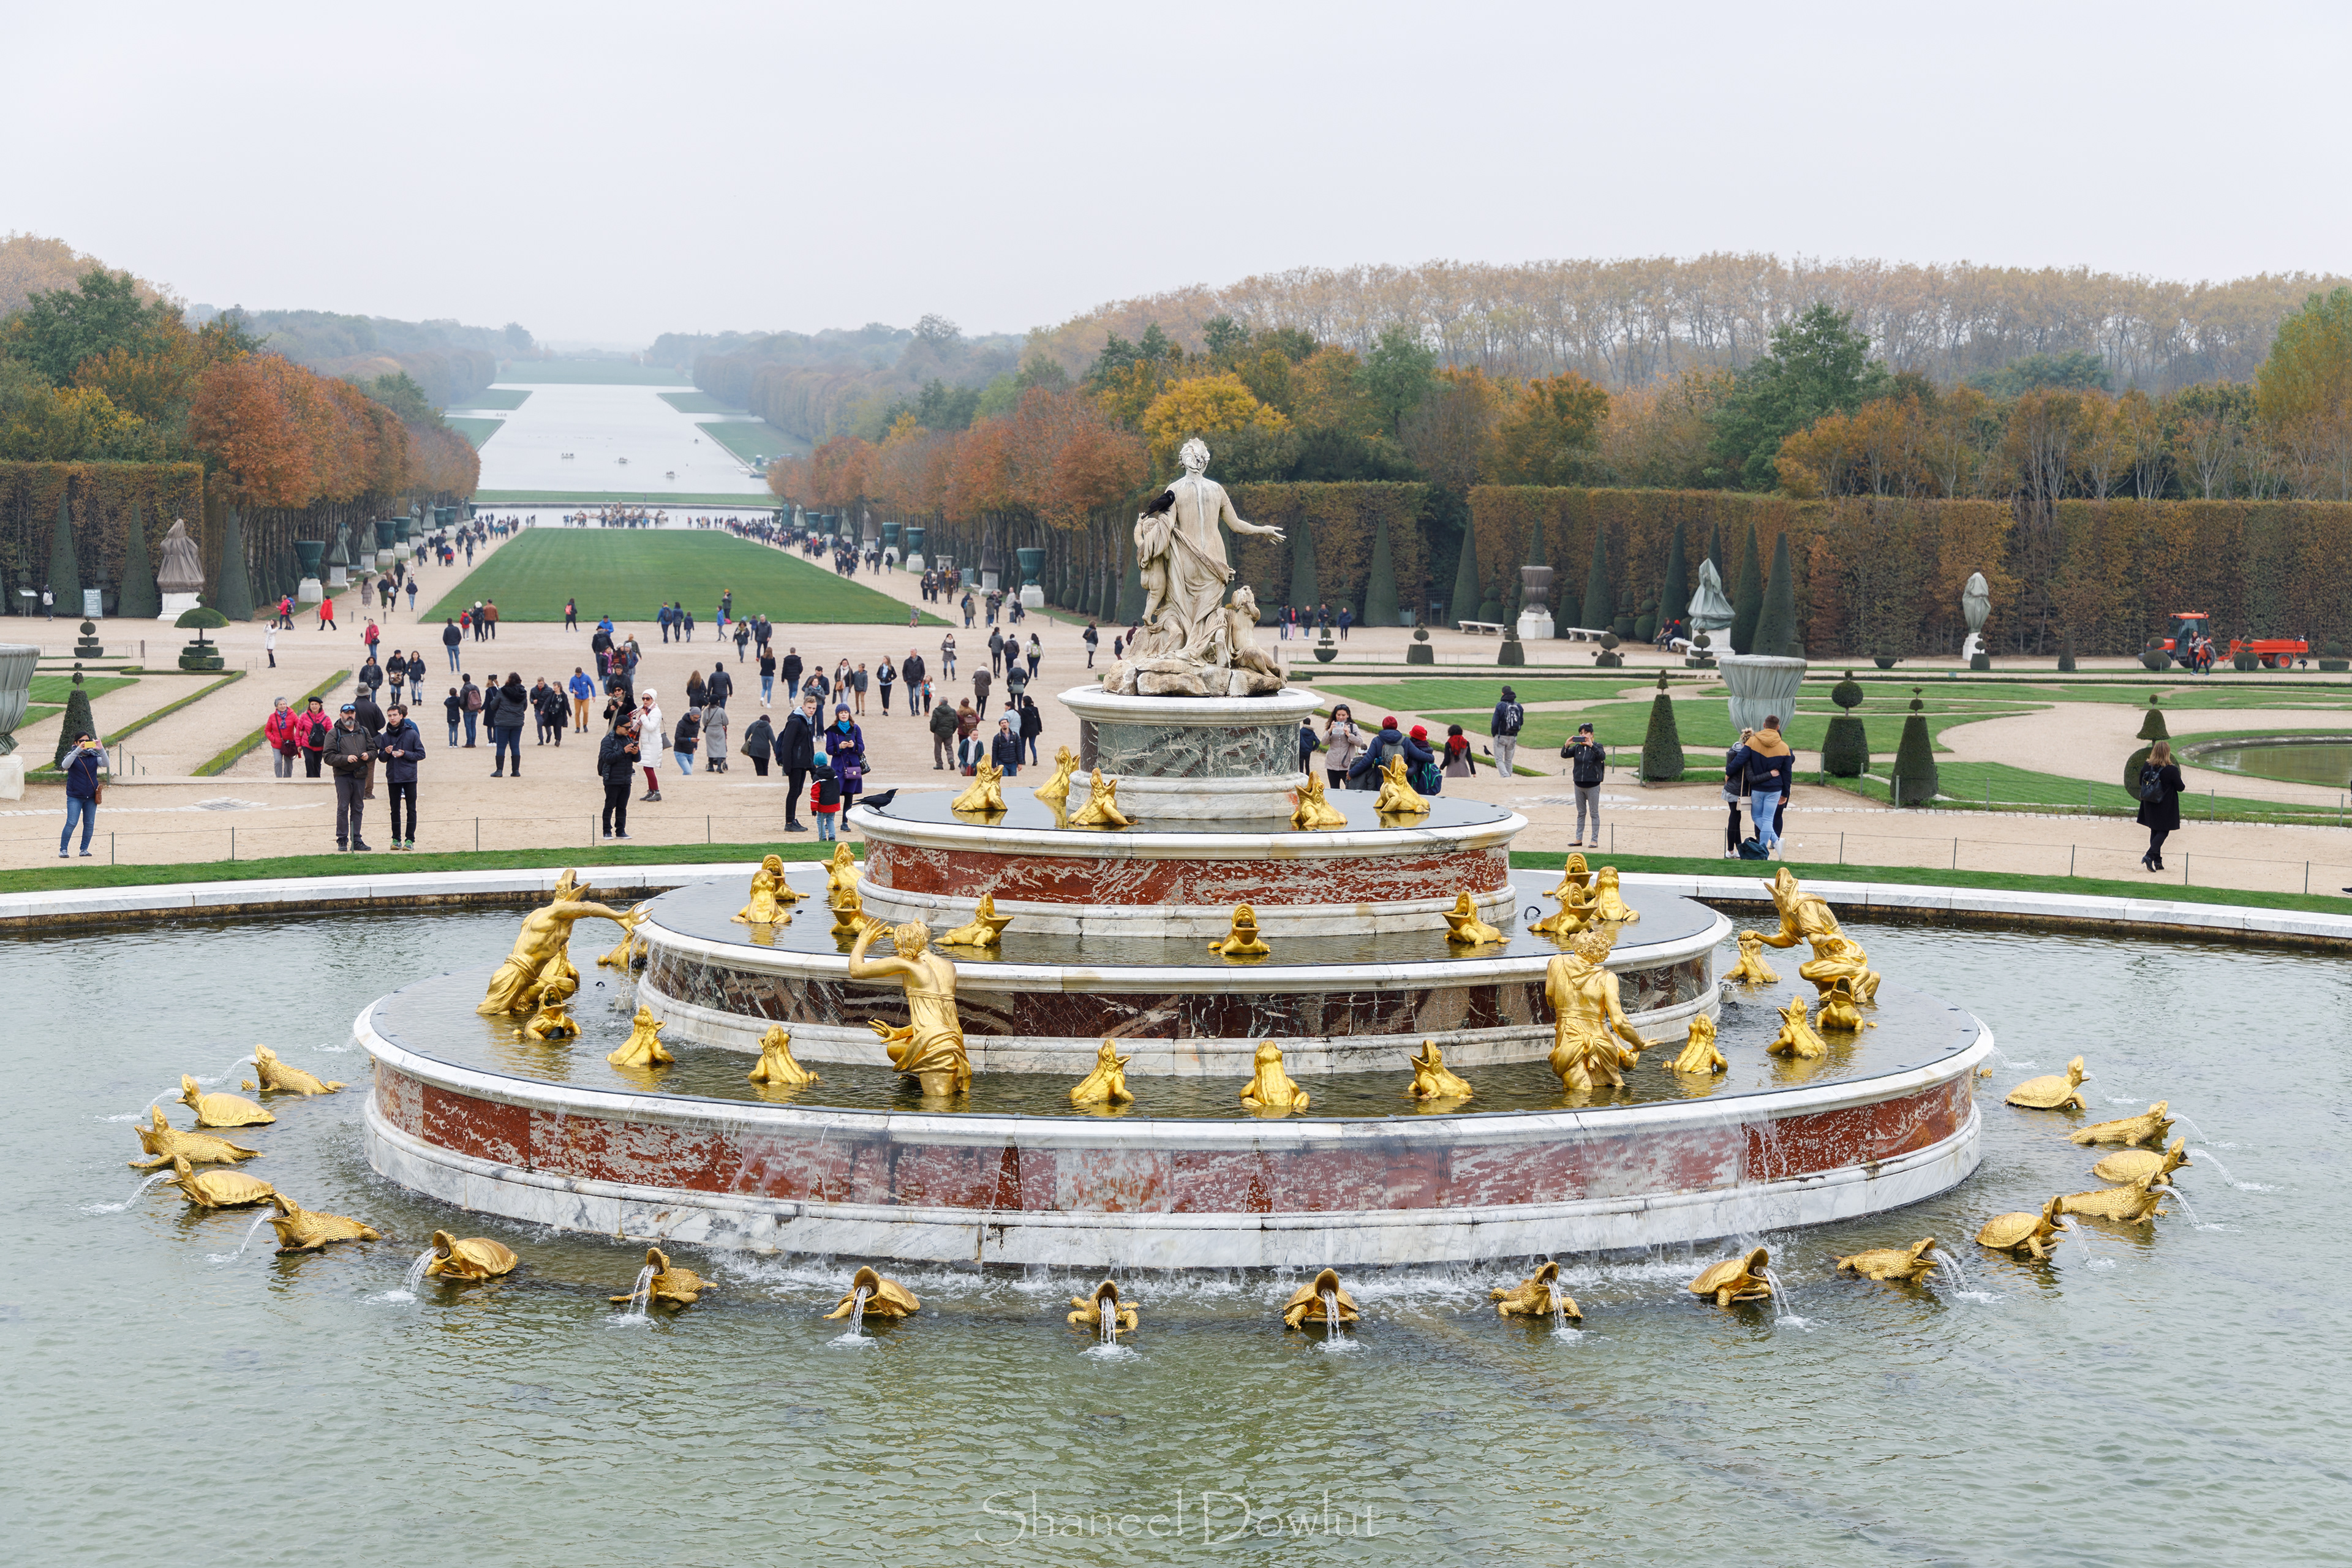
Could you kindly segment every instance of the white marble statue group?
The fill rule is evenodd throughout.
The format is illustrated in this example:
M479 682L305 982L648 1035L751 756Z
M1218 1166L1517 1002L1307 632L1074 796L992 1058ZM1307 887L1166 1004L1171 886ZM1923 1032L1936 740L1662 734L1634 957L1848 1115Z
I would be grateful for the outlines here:
M1102 679L1105 690L1128 696L1233 697L1268 695L1284 689L1282 667L1253 638L1259 608L1247 585L1226 595L1234 574L1220 533L1220 524L1234 532L1284 540L1283 531L1242 521L1223 487L1204 475L1211 453L1198 437L1187 441L1179 452L1183 472L1137 518L1134 544L1146 600L1139 634Z

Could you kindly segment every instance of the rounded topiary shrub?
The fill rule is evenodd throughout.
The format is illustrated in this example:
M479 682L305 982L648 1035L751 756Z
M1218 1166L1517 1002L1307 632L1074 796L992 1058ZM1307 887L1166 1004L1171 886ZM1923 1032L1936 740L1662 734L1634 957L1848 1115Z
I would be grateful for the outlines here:
M2342 643L2337 640L2332 639L2324 645L2318 663L2318 668L2325 672L2342 672L2352 668L2352 661L2347 661Z
M1853 671L1849 669L1844 672L1843 677L1832 689L1830 695L1834 704L1843 710L1851 710L1861 705L1864 699L1864 691L1861 685L1853 679Z

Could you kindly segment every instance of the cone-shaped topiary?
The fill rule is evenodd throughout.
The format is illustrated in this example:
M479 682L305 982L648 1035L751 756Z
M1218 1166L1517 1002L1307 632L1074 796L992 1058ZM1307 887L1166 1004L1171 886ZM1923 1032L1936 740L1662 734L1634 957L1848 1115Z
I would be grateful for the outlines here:
M1377 518L1372 554L1362 605L1362 623L1368 626L1394 627L1403 624L1386 513L1383 510Z
M2076 668L2073 633L2069 630L2064 636L2057 666L2060 672L2074 672Z
M82 593L68 504L68 489L61 489L52 536L47 582L58 606L65 608L69 616L79 616L82 612Z
M1740 567L1734 600L1734 619L1727 632L1733 652L1747 654L1758 652L1754 641L1756 629L1764 607L1764 584L1755 524L1749 520L1747 550Z
M1748 651L1752 654L1785 657L1802 657L1803 649L1797 631L1792 565L1788 538L1785 531L1776 542L1769 584Z
M1688 574L1685 546L1685 525L1678 521L1671 537L1668 560L1662 591L1656 605L1656 627L1667 627L1685 616L1688 601Z
M2159 694L2151 692L2148 697L2149 707L2145 715L2142 725L2137 732L2137 738L2148 742L2170 738L2165 719L2158 705Z
M1311 616L1320 599L1320 591L1309 520L1302 514L1291 527L1290 539L1291 545L1290 579L1288 603L1299 611L1303 618Z
M1475 549L1475 528L1465 520L1451 597L1448 605L1449 616L1455 622L1478 619L1481 598Z
M1835 777L1860 777L1868 772L1870 760L1864 723L1850 711L1863 702L1865 692L1848 669L1843 679L1832 689L1832 700L1843 711L1831 719L1825 732L1822 752L1823 771Z
M242 537L240 518L235 508L229 508L226 513L215 607L233 624L252 619L254 607Z
M1920 695L1924 689L1915 686L1894 766L1894 803L1898 805L1924 805L1931 802L1939 792L1939 778Z
M1658 677L1658 691L1654 700L1641 755L1640 776L1643 782L1667 782L1680 779L1686 765L1664 672Z
M1504 626L1503 642L1498 651L1497 665L1503 667L1520 667L1526 664L1525 649L1517 636L1516 617L1506 617L1501 621Z
M1578 623L1582 627L1598 630L1611 629L1615 618L1613 592L1611 585L1604 530L1596 524L1591 562Z
M125 552L121 583L118 596L117 615L124 618L152 619L161 612L153 570L145 540L141 508L135 499L130 504L126 525Z
M97 736L103 744L103 737L98 734L89 696L82 683L85 679L78 664L72 677L72 684L50 767L61 768L70 752L74 751L78 736L86 733Z

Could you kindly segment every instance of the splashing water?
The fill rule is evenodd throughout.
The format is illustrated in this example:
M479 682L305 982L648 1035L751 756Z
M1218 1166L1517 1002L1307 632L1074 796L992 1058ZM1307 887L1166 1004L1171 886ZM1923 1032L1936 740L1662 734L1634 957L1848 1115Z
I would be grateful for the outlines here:
M2087 1267L2095 1269L2113 1269L2116 1266L2116 1260L2100 1256L2091 1246L2088 1231L2071 1215L2060 1215L2060 1222L2063 1228L2081 1247Z
M1997 1293L1972 1288L1961 1262L1955 1257L1939 1247L1931 1251L1938 1283L1948 1290L1956 1300L1976 1302L1994 1301L2000 1299Z
M2189 1151L2193 1158L2209 1162L2227 1184L2240 1191L2252 1192L2270 1192L2279 1190L2275 1185L2237 1180L2231 1173L2226 1166L2207 1149L2200 1147Z
M2192 1118L2182 1112L2170 1112L2171 1120L2188 1129L2190 1133L2201 1141L2209 1137Z
M2191 1203L2177 1185L2168 1186L2168 1194L2171 1200L2178 1203L2194 1228L2204 1231L2217 1231L2226 1228L2222 1224L2200 1222Z
M257 1217L245 1234L238 1247L234 1252L207 1254L208 1260L216 1263L230 1262L242 1256L256 1234L268 1223L269 1215L266 1212Z
M147 1190L159 1183L173 1179L175 1173L173 1169L167 1167L150 1175L123 1201L117 1203L83 1205L82 1212L91 1214L122 1213L140 1198Z
M425 1276L425 1270L437 1254L437 1248L429 1247L414 1260L405 1272L400 1287L375 1299L389 1302L404 1302L415 1300Z
M168 1100L176 1100L183 1091L177 1084L161 1092L134 1112L97 1119L110 1123L146 1121L153 1109ZM252 1065L254 1058L249 1052L229 1064L220 1072L213 1076L189 1075L200 1088L209 1088L226 1080L241 1068Z
M1326 1352L1343 1353L1355 1349L1355 1342L1342 1331L1337 1291L1327 1289L1319 1293L1326 1314L1326 1335L1319 1347Z
M652 1284L656 1273L655 1266L649 1263L640 1269L624 1310L614 1315L611 1321L617 1324L643 1323L648 1321Z
M1097 1342L1084 1352L1089 1358L1100 1360L1126 1360L1138 1353L1119 1343L1118 1310L1114 1297L1108 1309L1101 1312Z
M871 1338L864 1333L862 1328L864 1307L869 1293L866 1288L860 1287L855 1291L846 1331L829 1342L835 1345L856 1348L862 1348L874 1342ZM648 1279L652 1271L649 1267L646 1273Z
M1795 1313L1786 1285L1774 1270L1767 1268L1760 1271L1770 1289L1770 1299L1774 1309L1776 1327L1784 1325L1803 1330L1810 1330L1811 1321Z

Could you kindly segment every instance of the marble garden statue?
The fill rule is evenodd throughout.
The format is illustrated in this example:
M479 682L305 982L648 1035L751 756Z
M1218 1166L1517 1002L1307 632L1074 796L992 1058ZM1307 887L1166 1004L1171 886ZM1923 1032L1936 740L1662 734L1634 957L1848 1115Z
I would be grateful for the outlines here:
M1186 441L1179 454L1184 471L1137 520L1134 542L1146 600L1139 632L1126 658L1114 665L1103 679L1104 690L1122 695L1208 697L1267 695L1284 689L1279 665L1257 646L1250 632L1256 619L1255 600L1245 588L1231 606L1224 600L1235 574L1224 549L1219 524L1235 533L1285 539L1282 530L1242 521L1223 487L1204 475L1211 453L1198 437Z
M184 520L176 520L160 546L156 582L162 608L158 620L175 621L180 615L197 606L205 579L195 543L189 538Z

